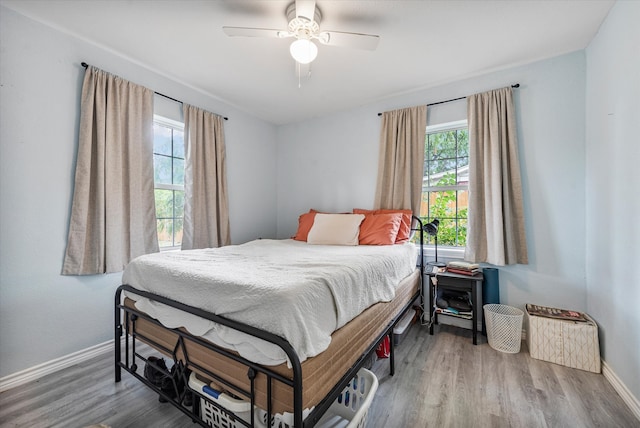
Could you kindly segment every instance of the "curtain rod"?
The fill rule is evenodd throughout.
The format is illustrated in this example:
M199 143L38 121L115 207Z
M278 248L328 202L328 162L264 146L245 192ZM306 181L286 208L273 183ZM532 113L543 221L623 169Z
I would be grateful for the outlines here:
M427 107L430 106L447 103L454 101L461 100L467 98L466 96L464 97L460 97L443 101L436 102L427 104ZM513 88L519 88L521 84L517 83L513 85L510 86ZM381 116L382 114L383 113L378 113L378 116Z
M163 97L178 103L183 104L185 104L181 101L176 99L158 92L156 91L154 91L155 94ZM85 62L82 62L81 64L85 69L90 65ZM228 120L228 117L223 117L224 120Z

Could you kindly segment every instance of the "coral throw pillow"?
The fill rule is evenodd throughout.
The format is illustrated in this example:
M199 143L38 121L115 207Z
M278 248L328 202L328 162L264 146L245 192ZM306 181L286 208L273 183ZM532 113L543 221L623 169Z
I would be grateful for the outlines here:
M293 237L294 240L307 241L308 234L312 227L316 216L316 211L312 209L307 213L305 213L299 216L299 225L296 233Z
M372 214L376 215L383 214L393 214L397 213L402 214L402 220L396 239L395 243L403 243L408 241L411 235L412 213L411 209L383 209L373 210L355 209L354 207L353 211L354 213L365 214Z
M375 211L375 214L398 213L402 214L402 222L396 239L396 243L408 242L411 236L412 212L410 209L401 210L385 209L380 209Z
M390 214L380 214L376 215L370 214L366 215L364 220L360 227L359 245L391 245L395 243L403 217L401 213L392 213Z

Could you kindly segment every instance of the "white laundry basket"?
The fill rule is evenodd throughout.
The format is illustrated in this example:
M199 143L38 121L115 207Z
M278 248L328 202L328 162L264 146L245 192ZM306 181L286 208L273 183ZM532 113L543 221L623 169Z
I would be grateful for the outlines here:
M496 350L507 353L519 353L522 339L522 324L524 312L517 308L500 304L486 304L483 307L489 345Z
M318 422L316 428L364 428L368 412L378 387L378 380L374 373L362 367L336 400ZM201 405L201 416L205 423L214 428L239 428L247 426L227 412L210 403L214 401L228 410L233 412L246 423L250 423L252 410L250 402L239 400L209 388L207 384L196 377L195 373L191 373L189 380L189 387L198 393ZM270 428L293 428L293 414L286 412L283 414L274 415ZM255 426L261 428L267 428L267 413L256 406L253 410L255 417ZM303 413L303 419L307 416L310 410L306 409ZM215 395L210 395L212 390Z
M319 421L317 427L326 428L364 428L367 418L368 412L378 387L378 380L374 373L366 369L361 368L356 375L338 398L331 406Z
M191 372L188 383L190 388L199 394L193 399L200 399L200 407L201 417L205 423L214 428L241 428L245 426L239 419L248 423L251 419L252 407L250 402L234 398L209 387L206 383L197 378L195 372ZM235 414L235 417L222 409L212 404L212 401ZM204 399L203 396L207 396L208 400Z
M379 384L377 378L374 373L362 367L317 423L316 428L364 428L367 418L368 412ZM274 421L271 425L271 428L293 428L293 415L287 412L285 415L279 414L275 416ZM266 411L258 409L259 420L266 426ZM307 417L304 413L302 417Z

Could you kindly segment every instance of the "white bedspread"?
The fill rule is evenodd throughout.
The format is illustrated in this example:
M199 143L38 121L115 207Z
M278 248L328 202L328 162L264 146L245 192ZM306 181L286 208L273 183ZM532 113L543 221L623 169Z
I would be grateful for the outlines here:
M314 245L292 240L256 240L244 244L211 249L158 253L138 257L128 265L123 275L123 283L235 320L260 328L285 338L295 349L301 361L318 354L329 346L332 333L375 303L392 300L399 282L414 271L417 257L414 244L386 246L334 246ZM136 307L171 328L184 327L191 333L237 351L246 358L261 364L275 365L287 361L285 354L276 346L212 322L136 296L131 296L137 300Z

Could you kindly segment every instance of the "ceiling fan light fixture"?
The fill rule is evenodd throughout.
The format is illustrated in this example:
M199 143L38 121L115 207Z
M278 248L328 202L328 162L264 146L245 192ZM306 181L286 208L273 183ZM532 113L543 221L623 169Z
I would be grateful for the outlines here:
M298 63L303 64L307 64L313 61L317 57L318 49L316 45L310 40L306 39L299 39L290 44L290 52L292 56Z

